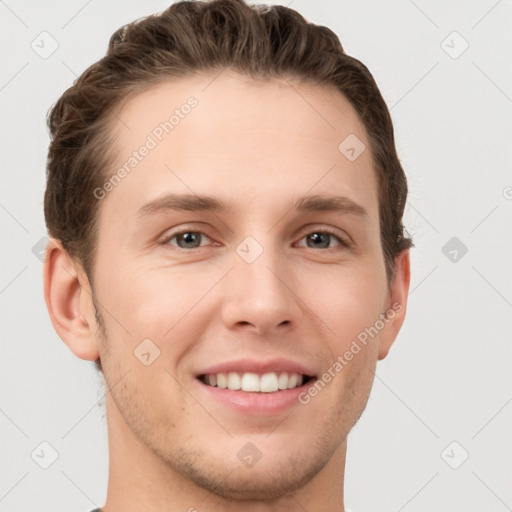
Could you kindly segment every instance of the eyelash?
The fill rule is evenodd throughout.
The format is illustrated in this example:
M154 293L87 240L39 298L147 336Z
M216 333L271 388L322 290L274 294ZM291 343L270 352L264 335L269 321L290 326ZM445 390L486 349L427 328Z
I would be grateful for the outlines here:
M322 230L313 230L303 235L300 240L313 233L318 234L328 234L336 238L342 247L347 249L352 247L353 243L346 238L342 237L335 231L327 228L323 228ZM200 230L186 229L172 234L166 237L161 243L163 245L172 245L168 242L180 235L187 233L201 234L210 239L211 239L207 234ZM173 245L177 249L185 251L199 250L202 246L194 248L186 249ZM322 251L328 251L336 248L323 248Z

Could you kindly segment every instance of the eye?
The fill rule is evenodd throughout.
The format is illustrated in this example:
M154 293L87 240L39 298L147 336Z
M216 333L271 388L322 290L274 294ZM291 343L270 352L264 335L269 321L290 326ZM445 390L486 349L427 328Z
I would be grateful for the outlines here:
M305 238L307 242L307 247L313 248L328 249L333 247L329 247L330 243L333 239L337 240L339 244L344 247L351 247L352 244L347 239L340 236L333 231L329 230L325 230L321 231L319 230L308 233L303 239Z
M352 243L348 239L341 236L336 232L324 229L310 232L304 236L301 240L306 239L306 246L310 248L325 249L329 249L334 248L330 245L333 240L337 241L339 246L347 248L352 247ZM204 238L211 241L210 237L201 231L187 230L172 234L162 241L162 245L172 245L184 250L189 249L194 249L202 247L201 240Z
M164 244L172 245L176 245L182 249L193 249L201 246L200 243L201 238L204 237L210 239L203 232L199 231L193 231L189 230L176 233L162 242ZM176 238L176 244L170 242Z

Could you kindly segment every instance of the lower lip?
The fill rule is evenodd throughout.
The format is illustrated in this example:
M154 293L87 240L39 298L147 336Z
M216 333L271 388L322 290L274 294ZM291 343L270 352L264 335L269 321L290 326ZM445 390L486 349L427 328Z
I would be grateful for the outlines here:
M270 415L282 413L292 407L300 404L298 397L302 393L306 391L316 380L312 378L302 386L296 388L269 393L259 392L248 392L223 389L205 384L198 379L196 379L202 390L207 393L214 399L244 414L263 415Z

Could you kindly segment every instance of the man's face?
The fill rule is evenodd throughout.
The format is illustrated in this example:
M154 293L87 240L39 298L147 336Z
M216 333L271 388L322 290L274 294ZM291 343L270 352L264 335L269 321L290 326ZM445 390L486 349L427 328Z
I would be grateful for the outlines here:
M276 81L254 84L246 78L226 71L213 81L214 76L197 77L161 85L131 98L118 113L117 133L118 165L107 173L107 178L145 144L150 150L100 202L98 242L94 270L95 293L106 336L99 339L103 371L111 391L107 402L109 421L123 440L133 436L159 463L209 490L231 497L269 497L301 486L327 465L363 411L370 391L375 365L387 326L375 336L305 405L305 393L350 347L352 342L390 306L380 237L377 184L365 130L347 100L335 90ZM294 209L298 199L309 196L342 196L366 209L367 216L351 211ZM171 209L170 195L210 196L224 205L225 209ZM353 161L337 148L348 135L353 134L368 148ZM193 96L196 106L181 109L178 121L169 133L156 128ZM215 375L211 381L236 387L238 373L241 384L256 391L222 389L205 383L204 374ZM297 389L270 391L277 386L293 388L296 372L312 379Z

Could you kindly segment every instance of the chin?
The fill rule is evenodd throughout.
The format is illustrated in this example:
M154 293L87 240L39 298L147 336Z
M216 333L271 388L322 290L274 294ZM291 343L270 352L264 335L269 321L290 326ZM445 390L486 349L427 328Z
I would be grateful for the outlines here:
M250 469L237 464L234 468L226 465L226 461L219 461L218 470L212 469L211 465L207 467L197 467L197 462L180 468L181 472L198 486L222 498L241 501L246 500L274 501L292 494L303 487L319 473L327 463L329 458L317 457L317 460L307 459L296 459L289 458L285 461L266 464L262 460Z

